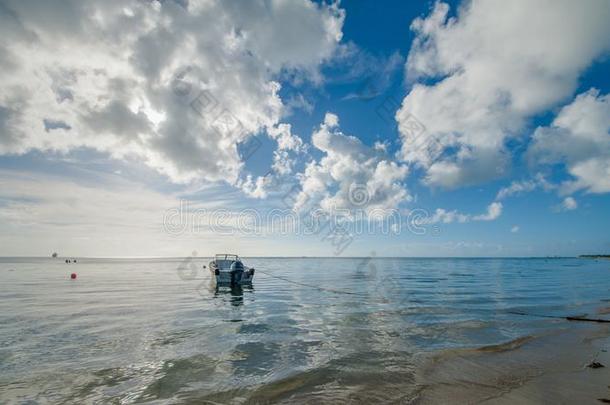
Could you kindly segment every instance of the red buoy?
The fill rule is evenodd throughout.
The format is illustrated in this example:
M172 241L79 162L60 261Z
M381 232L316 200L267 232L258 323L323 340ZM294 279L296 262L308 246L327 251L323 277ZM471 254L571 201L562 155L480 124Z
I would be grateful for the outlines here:
M71 273L70 279L71 277L71 279L75 279L77 278L77 274L75 273Z

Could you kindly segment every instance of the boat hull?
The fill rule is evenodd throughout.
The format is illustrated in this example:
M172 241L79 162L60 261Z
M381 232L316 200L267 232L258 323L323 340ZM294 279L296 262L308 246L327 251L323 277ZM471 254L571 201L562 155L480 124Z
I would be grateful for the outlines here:
M217 274L213 274L216 284L221 285L244 285L251 284L253 279L253 275L249 271L239 272L232 272L218 271Z
M223 267L219 267L216 262L212 261L209 267L211 274L217 285L246 285L251 284L253 279L255 270L251 268L245 268L240 262L240 266Z

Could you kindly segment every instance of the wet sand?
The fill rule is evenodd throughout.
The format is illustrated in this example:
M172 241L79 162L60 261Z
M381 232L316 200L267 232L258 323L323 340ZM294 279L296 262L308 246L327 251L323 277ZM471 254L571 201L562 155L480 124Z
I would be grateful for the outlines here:
M610 330L610 324L601 324L566 321L558 324L558 329L539 336L527 336L503 344L472 349L452 349L417 355L397 354L392 360L379 353L370 353L370 358L377 357L378 364L373 368L369 358L358 357L337 359L318 369L296 374L276 382L242 390L233 390L198 398L217 403L288 404L341 403L370 404L552 404L590 404L610 402ZM586 366L595 361L607 367L591 368Z
M563 404L576 403L589 404L610 402L610 326L606 324L585 324L570 321L564 328L540 337L526 337L501 345L469 350L458 350L446 351L432 356L417 374L416 381L420 388L419 395L412 403L419 404L470 404L479 403L502 404L540 404L544 403ZM606 366L601 368L586 367L594 360Z

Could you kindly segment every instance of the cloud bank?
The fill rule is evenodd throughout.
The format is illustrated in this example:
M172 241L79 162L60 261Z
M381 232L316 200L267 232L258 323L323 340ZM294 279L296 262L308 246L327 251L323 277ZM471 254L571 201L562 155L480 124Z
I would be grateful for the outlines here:
M600 95L596 89L592 89L577 96L573 102L562 108L549 127L538 127L534 133L532 145L528 152L530 159L539 163L562 163L566 166L568 173L574 178L563 183L561 187L561 192L569 194L578 190L582 190L592 193L605 193L610 192L610 95Z
M610 8L605 0L581 2L544 0L535 2L490 0L467 2L456 17L449 17L449 5L438 1L428 17L415 19L411 26L416 36L406 63L407 78L414 84L396 115L403 142L402 156L405 160L422 166L425 170L425 183L448 188L484 182L503 175L507 172L511 159L506 143L508 139L523 136L527 128L528 120L570 98L577 87L579 78L585 69L610 50ZM587 173L604 173L608 168L598 162L584 162L570 169L581 182L574 186L604 191L607 186L586 181ZM426 128L417 142L413 142L412 117L416 117ZM441 153L424 148L414 148L413 145L441 145Z
M279 150L294 150L299 143L281 121L286 106L279 95L280 85L277 78L287 73L320 82L319 65L331 57L342 36L344 12L335 5L316 4L307 0L295 1L276 0L267 2L183 1L67 1L59 3L43 1L9 1L0 4L0 154L23 154L33 150L66 153L78 148L91 148L119 159L135 158L165 174L174 182L187 182L195 180L236 182L244 162L237 147L256 134L268 132L280 145Z

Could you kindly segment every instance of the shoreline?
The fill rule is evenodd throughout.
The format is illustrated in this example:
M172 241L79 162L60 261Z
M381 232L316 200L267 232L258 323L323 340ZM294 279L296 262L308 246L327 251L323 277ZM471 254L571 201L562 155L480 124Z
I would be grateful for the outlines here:
M419 388L417 397L410 403L417 404L437 404L490 402L496 404L509 404L570 403L581 402L590 403L610 401L610 326L606 324L584 324L570 325L539 336L525 336L503 344L472 349L452 349L433 354L424 362L416 377ZM601 363L605 367L597 368L586 367L594 361Z
M238 402L267 404L274 403L289 404L314 403L318 400L331 398L338 403L361 403L456 404L484 403L503 404L577 403L603 403L610 400L610 325L585 322L569 322L564 325L535 336L524 336L499 344L473 348L447 349L417 354L405 363L397 359L389 369L364 367L355 359L342 358L331 360L329 364L313 370L306 370L266 384L239 389L205 394L196 399L224 402L241 398ZM586 367L594 361L604 364L601 368Z

